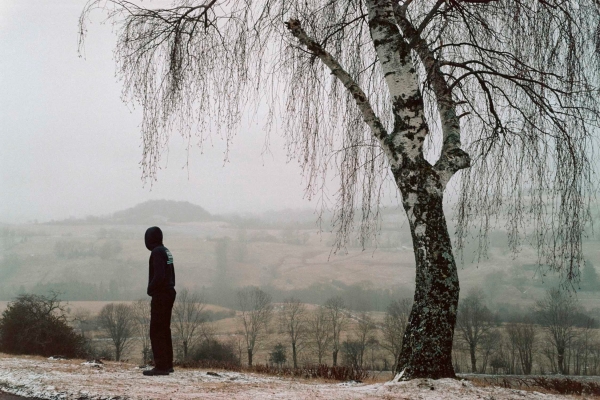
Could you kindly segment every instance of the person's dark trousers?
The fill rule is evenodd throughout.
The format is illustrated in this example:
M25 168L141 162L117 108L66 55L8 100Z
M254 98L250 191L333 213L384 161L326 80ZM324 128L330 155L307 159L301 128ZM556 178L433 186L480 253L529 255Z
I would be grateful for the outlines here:
M158 293L152 296L151 307L150 336L155 365L155 368L159 370L168 370L173 367L173 351L170 325L173 306L176 295L175 289L171 291Z

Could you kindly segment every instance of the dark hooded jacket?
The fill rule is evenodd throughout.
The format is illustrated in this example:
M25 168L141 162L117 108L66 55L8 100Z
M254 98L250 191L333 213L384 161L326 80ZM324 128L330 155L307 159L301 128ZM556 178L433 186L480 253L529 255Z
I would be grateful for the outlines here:
M163 234L159 227L152 227L147 229L145 236L145 245L151 252L149 260L149 276L147 292L150 297L160 293L167 293L174 290L175 282L175 276L173 258L172 254L163 244Z

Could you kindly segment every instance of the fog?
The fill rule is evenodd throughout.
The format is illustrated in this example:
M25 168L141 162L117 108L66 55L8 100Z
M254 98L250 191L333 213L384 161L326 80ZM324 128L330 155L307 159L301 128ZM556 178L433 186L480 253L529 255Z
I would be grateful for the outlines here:
M304 196L300 169L295 162L288 163L281 138L274 135L270 138L270 153L264 153L265 137L259 120L244 125L230 148L229 162L225 162L225 143L217 136L204 148L204 154L197 148L192 148L188 155L183 139L174 135L163 158L162 168L153 184L141 181L141 141L138 126L141 120L140 112L122 103L120 96L121 86L116 77L112 54L115 38L110 25L101 23L105 16L100 12L94 13L86 42L84 59L77 56L78 16L86 0L34 1L2 0L0 6L0 222L15 223L108 214L151 199L185 200L200 205L212 213L255 212L293 208L315 208Z

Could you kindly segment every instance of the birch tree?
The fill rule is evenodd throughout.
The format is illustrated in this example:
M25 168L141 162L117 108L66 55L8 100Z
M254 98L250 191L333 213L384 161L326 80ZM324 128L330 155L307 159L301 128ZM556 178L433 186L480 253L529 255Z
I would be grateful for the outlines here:
M379 229L379 203L385 183L395 186L407 216L415 253L416 285L413 305L397 366L403 379L454 377L451 354L459 291L456 264L443 210L444 196L454 175L461 170L461 180L453 180L459 191L456 243L459 249L474 228L478 235L480 254L485 255L488 228L502 215L512 250L519 251L525 233L536 247L540 265L559 272L566 282L577 279L582 261L582 235L590 219L590 193L597 191L592 181L594 138L599 118L598 69L600 6L596 0L308 0L304 1L268 0L176 0L167 8L122 0L89 0L80 18L81 38L85 36L88 15L97 7L107 12L119 37L115 54L124 97L142 109L142 177L156 180L170 132L178 132L190 143L202 144L216 133L230 145L245 112L266 108L265 129L284 134L290 157L297 157L303 170L308 198L329 199L325 183L333 172L341 183L333 198L338 250L356 235L366 244Z

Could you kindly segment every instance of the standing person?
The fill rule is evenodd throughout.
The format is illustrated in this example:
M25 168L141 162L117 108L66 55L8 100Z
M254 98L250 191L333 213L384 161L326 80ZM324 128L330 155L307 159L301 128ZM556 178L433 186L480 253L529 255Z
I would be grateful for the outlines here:
M151 252L149 260L149 277L147 294L152 297L151 306L150 336L155 365L154 369L144 371L143 374L148 376L161 375L167 375L173 371L173 351L170 325L173 306L176 297L175 284L175 274L172 254L163 244L163 233L159 227L149 227L145 234L145 245Z

